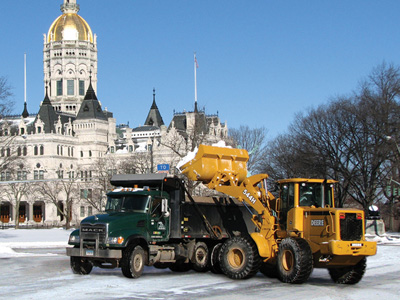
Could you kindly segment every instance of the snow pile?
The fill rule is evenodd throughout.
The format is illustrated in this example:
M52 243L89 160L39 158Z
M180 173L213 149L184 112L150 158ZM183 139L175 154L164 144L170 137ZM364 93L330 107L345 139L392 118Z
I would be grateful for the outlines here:
M181 167L190 161L194 159L198 151L198 150L197 146L194 150L195 151L188 152L188 154L179 161L176 167L179 171L181 171Z
M388 232L390 233L386 233L380 236L375 235L367 234L365 236L368 241L374 241L378 243L378 244L391 245L400 245L400 233L392 233Z
M188 154L179 161L176 167L180 172L181 170L180 168L187 163L194 159L198 151L198 150L197 146L194 150L195 151L188 152ZM226 145L225 141L220 141L211 145L215 147L227 148L231 148L231 147Z
M56 229L9 229L0 231L0 258L14 257L19 256L31 256L36 255L31 253L16 252L14 249L41 248L54 248L67 247L69 235L72 230Z

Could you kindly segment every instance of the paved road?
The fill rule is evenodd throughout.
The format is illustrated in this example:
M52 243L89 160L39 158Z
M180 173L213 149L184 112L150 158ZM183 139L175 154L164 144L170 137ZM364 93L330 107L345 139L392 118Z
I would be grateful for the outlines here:
M376 299L385 300L398 299L400 294L400 264L398 260L400 247L391 247L380 248L378 255L370 258L369 266L363 279L359 284L352 286L337 285L332 283L326 270L315 269L308 283L300 285L294 285L284 284L275 279L269 279L260 274L248 280L231 280L222 275L218 275L210 273L197 273L193 271L186 273L174 273L168 270L160 270L153 268L146 268L142 277L135 280L124 278L119 269L105 270L96 268L89 276L81 276L72 274L69 267L69 259L64 254L65 249L20 249L19 252L31 253L36 256L18 257L0 259L0 299L58 299L94 299L98 300L107 299L207 299L219 300L252 299L297 299ZM389 255L395 251L394 257ZM397 264L393 265L393 257Z

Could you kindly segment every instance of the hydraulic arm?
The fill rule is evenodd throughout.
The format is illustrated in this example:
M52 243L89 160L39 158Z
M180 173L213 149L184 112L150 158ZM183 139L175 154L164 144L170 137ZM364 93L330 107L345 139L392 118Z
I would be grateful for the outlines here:
M276 222L274 214L271 209L269 203L274 197L267 189L266 181L268 174L259 174L247 177L247 169L246 164L249 158L247 150L237 149L200 145L197 154L193 159L182 166L181 170L190 180L199 181L207 185L208 188L224 193L237 199L246 205L250 205L257 213L252 215L252 220L260 231L251 235L257 244L261 257L270 258L274 256L277 249L277 245L274 236L276 229Z

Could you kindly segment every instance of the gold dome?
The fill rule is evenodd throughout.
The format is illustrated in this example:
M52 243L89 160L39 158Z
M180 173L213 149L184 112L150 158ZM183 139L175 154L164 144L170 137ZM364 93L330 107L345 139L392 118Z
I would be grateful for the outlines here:
M72 40L89 41L93 43L93 35L90 27L86 21L76 13L65 13L56 19L50 27L47 38L47 42L55 41Z

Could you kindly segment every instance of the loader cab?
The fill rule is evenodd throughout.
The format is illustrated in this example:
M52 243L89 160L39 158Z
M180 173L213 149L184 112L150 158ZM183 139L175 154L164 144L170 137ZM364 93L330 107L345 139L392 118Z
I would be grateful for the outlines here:
M333 186L335 181L331 180L313 179L293 178L295 179L287 179L278 181L280 187L279 208L278 206L279 216L279 223L282 229L287 229L287 217L290 210L297 207L309 208L334 207L334 201Z

